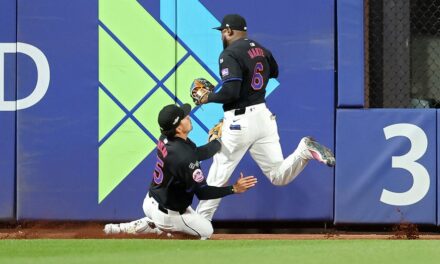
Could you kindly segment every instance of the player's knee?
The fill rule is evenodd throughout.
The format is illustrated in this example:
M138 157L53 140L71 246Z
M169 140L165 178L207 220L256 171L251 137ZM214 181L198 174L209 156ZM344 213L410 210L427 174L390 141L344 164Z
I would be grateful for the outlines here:
M209 239L212 235L214 231L211 223L208 224L210 225L205 225L203 229L199 231L201 232L199 233L202 240L204 240Z
M273 177L275 178L271 178L271 183L276 186L284 186L288 184L284 181L285 180L279 177Z
M273 185L278 186L284 186L287 184L280 182L272 182Z
M276 167L275 167L270 170L264 171L265 176L269 179L272 184L276 186L282 186L287 185L286 181L284 179L282 174L276 169L280 166Z

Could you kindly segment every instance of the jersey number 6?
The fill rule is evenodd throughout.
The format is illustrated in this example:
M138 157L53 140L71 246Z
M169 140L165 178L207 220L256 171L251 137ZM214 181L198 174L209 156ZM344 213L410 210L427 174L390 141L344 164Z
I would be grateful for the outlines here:
M263 77L261 73L263 72L264 68L262 63L261 62L257 62L255 66L253 76L251 85L254 90L259 90L263 87L264 81Z

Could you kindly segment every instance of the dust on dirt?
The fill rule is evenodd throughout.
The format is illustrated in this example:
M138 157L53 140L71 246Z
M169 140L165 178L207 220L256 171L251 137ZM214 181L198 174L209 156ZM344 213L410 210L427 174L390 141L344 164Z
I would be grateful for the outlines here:
M183 234L173 234L169 236L165 233L159 236L152 234L141 234L137 235L121 234L107 235L102 231L106 223L98 222L66 222L39 221L10 224L0 224L0 239L186 239L196 239L198 238ZM221 229L210 238L213 240L318 240L339 240L362 239L440 239L440 234L434 233L425 233L419 232L417 226L409 223L401 223L390 232L354 232L340 231L333 229L315 233L299 233L300 229L291 230L291 233L278 233L274 234L260 233L259 232L242 234L234 233L233 228L226 233Z

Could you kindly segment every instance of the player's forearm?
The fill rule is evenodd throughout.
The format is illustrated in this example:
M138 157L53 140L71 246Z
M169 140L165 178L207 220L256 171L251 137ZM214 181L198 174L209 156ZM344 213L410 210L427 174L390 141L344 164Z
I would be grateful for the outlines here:
M220 140L214 140L204 145L197 148L197 160L199 160L199 161L208 159L215 155L221 148L221 143L218 141Z
M240 92L241 82L240 80L233 80L235 81L230 81L223 84L222 87L219 92L215 93L212 93L208 95L208 102L222 103L223 104L229 103L238 100L240 96Z
M233 186L219 187L218 187L206 185L196 190L198 191L195 192L195 193L199 200L205 200L222 198L223 197L234 193L233 190Z

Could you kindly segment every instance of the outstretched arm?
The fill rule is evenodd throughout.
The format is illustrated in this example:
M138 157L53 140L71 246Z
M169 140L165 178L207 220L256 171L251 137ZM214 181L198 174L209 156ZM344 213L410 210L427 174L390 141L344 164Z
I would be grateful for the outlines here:
M200 187L200 188L196 189L195 193L200 200L205 200L221 198L228 195L236 193L242 193L255 186L258 180L253 176L248 176L244 177L242 172L240 177L234 185L227 186L223 187L218 187L206 185Z
M199 161L205 160L210 158L216 154L221 148L221 143L218 141L220 140L214 140L202 146L198 147L196 151L197 159Z
M258 181L257 180L254 176L248 176L244 177L243 173L240 173L240 177L237 181L233 186L234 190L234 193L241 193L245 192L249 189L255 186Z
M240 95L241 80L237 79L238 80L233 80L223 83L222 88L216 93L211 93L206 96L202 99L202 104L211 102L218 103L223 103L221 104L229 103L235 101L239 99Z

